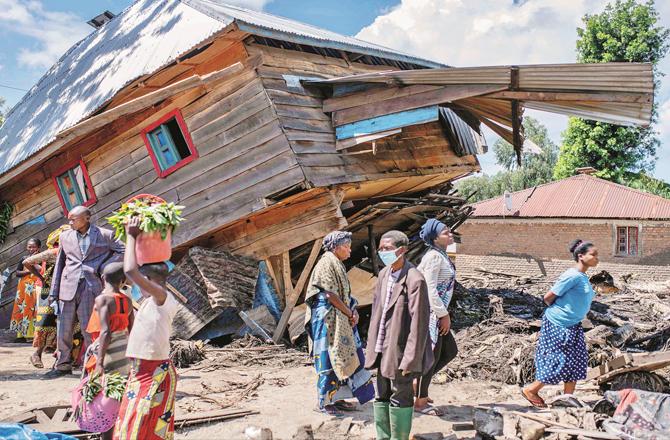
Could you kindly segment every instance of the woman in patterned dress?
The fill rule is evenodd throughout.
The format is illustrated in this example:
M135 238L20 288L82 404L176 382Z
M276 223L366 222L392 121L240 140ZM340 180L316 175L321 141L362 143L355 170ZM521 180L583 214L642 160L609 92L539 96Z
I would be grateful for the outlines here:
M539 395L539 391L547 384L555 384L564 383L564 394L568 396L573 394L578 380L585 380L587 372L588 354L581 322L586 316L590 308L595 293L586 274L587 270L596 266L599 262L597 249L593 243L577 239L571 243L569 249L576 262L576 266L564 272L548 293L544 295L544 301L548 306L544 314L538 344L535 355L536 381L522 390L523 397L535 407L542 408L548 406Z
M427 284L431 308L429 332L435 360L431 370L419 379L416 387L417 393L414 407L416 412L429 415L442 416L442 411L431 404L433 400L428 397L428 389L433 375L443 369L457 354L457 348L454 336L450 331L451 323L448 309L453 293L456 274L455 266L447 255L447 248L453 241L453 236L449 227L445 224L435 219L429 219L422 227L420 234L421 238L429 248L418 266L418 270L423 274Z
M30 359L32 365L37 368L43 368L42 355L45 349L51 350L56 348L56 322L57 318L52 307L48 302L48 296L56 258L57 257L60 234L64 231L70 229L70 225L63 225L49 234L46 242L47 250L35 254L25 259L23 262L25 269L42 278L42 285L40 290L40 294L36 294L37 304L37 313L35 321L35 328L33 342L33 346L35 350Z
M355 397L361 405L374 398L374 387L370 373L364 369L364 354L357 328L358 316L356 309L357 302L351 295L351 289L343 261L349 258L351 251L351 233L342 231L333 231L323 239L324 254L314 267L307 290L305 302L308 306L305 325L311 344L311 351L318 376L317 382L318 410L331 415L339 415L341 411L352 411L356 409L355 404L343 400Z
M41 246L41 241L35 237L28 240L26 248L29 255L22 257L17 266L15 274L19 279L16 296L11 317L10 330L17 332L17 341L21 341L25 339L32 339L34 334L34 329L37 305L37 297L41 288L43 279L41 273L35 274L29 270L25 269L23 261L27 258L38 253Z

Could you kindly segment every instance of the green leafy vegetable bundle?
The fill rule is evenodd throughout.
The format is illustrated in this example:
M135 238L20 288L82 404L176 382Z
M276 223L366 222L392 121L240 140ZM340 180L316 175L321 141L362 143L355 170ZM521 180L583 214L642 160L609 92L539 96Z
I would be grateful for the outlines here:
M162 239L166 238L169 231L174 230L183 219L181 214L184 207L173 203L163 202L157 203L154 201L139 199L122 204L119 210L113 212L111 216L107 217L109 224L114 228L116 238L124 242L126 238L125 225L131 217L138 217L141 219L140 228L143 232L160 232Z
M98 375L92 376L82 389L82 396L87 403L91 403L100 392L104 390L104 394L106 397L121 401L127 384L127 378L116 372L102 376ZM100 383L102 379L104 385Z

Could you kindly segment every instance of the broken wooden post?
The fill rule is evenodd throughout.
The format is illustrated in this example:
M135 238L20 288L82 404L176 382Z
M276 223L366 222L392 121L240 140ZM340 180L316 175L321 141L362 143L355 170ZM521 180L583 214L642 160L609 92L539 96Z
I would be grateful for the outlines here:
M273 340L276 344L281 339L287 327L290 316L299 298L301 293L307 282L320 251L321 247L321 239L316 239L314 243L306 264L302 271L295 288L293 288L291 292L287 292L286 300L286 304L280 320L273 336Z
M379 274L379 270L377 262L377 255L376 244L373 232L374 224L367 224L368 232L368 248L369 246L368 254L372 266L373 274L378 277Z

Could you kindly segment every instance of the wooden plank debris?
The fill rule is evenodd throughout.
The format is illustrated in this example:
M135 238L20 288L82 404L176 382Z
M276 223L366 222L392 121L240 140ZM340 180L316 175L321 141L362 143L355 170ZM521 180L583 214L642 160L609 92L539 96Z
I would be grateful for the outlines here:
M259 412L254 410L223 410L219 411L214 411L185 416L175 416L175 428L181 428L187 426L227 420L244 417L251 415L259 414Z
M636 371L645 371L650 372L670 366L670 352L654 352L650 353L626 353L604 364L589 369L587 375L587 379L595 379L600 384L606 383L616 376L620 374Z
M288 324L292 312L307 282L317 258L321 249L321 240L314 240L310 254L296 285L292 290L290 296L287 295L285 307L280 320L273 336L274 343L277 343L282 338Z
M580 438L592 439L613 440L618 440L621 438L619 436L600 431L595 431L582 429L570 428L571 429L565 428L549 427L544 430L547 432L560 434L564 434L570 436L577 436Z

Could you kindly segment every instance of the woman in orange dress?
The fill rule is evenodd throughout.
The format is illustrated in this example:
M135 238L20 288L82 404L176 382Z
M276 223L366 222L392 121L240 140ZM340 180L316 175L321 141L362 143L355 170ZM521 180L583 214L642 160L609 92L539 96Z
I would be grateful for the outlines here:
M41 242L38 238L30 238L27 243L27 250L29 255L22 257L16 269L16 276L20 278L18 283L17 292L11 317L10 330L17 332L17 342L26 339L32 339L34 334L34 328L37 309L37 298L40 292L43 280L41 272L37 275L24 268L23 261L30 256L37 254L40 250Z
M58 250L60 234L64 231L70 229L70 225L65 224L49 234L46 242L47 250L35 254L25 259L23 262L25 269L30 271L36 276L42 276L42 281L41 294L36 295L37 301L37 312L35 320L35 325L33 343L35 351L31 356L30 360L33 366L37 368L43 368L42 355L45 349L50 349L55 350L56 346L56 322L57 318L54 310L48 302L48 297L54 268Z

